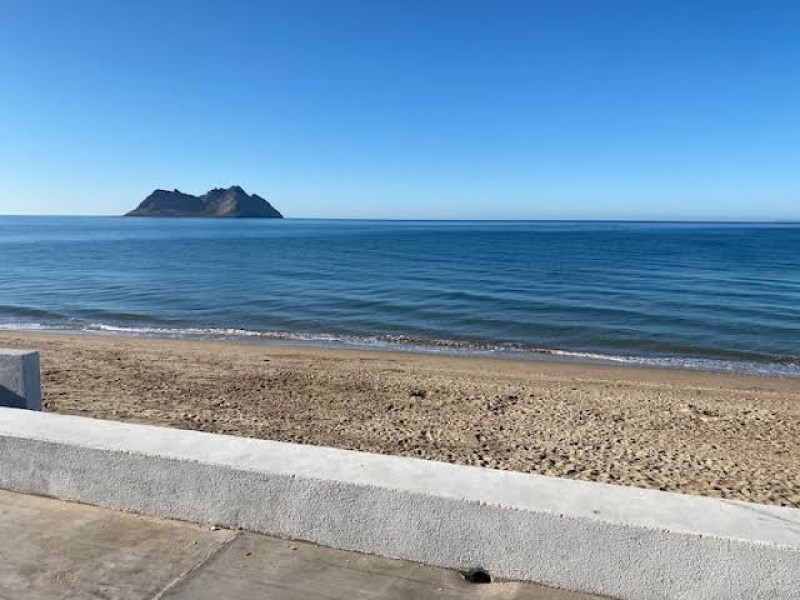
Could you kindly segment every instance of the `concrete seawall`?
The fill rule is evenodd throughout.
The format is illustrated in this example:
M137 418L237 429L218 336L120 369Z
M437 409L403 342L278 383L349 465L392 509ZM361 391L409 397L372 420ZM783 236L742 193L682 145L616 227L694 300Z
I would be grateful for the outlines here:
M0 408L0 488L160 516L243 529L335 547L458 569L485 568L498 577L541 582L552 586L634 600L672 598L693 599L757 599L800 598L800 510L759 505L371 454Z

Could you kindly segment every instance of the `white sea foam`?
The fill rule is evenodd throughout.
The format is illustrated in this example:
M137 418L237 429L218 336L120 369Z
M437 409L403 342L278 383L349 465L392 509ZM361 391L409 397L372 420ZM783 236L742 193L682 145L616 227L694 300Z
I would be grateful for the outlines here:
M2 323L0 326L0 330L21 331L46 330L56 329L55 328L38 323Z
M270 342L300 343L307 345L393 350L410 352L476 356L489 356L541 360L562 360L572 362L616 364L709 371L800 377L800 364L790 363L747 361L697 357L617 355L556 349L523 347L519 345L455 340L427 340L403 336L358 336L315 333L272 331L262 331L233 328L123 326L105 323L73 324L50 324L31 322L0 322L0 330L23 331L81 332L99 334L182 339L234 339Z

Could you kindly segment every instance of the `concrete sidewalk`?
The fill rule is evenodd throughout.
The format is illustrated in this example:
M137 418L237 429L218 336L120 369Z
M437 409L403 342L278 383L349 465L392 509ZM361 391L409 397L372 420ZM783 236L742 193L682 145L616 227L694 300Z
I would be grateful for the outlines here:
M0 490L0 600L106 599L155 600L248 600L252 598L290 600L369 600L455 599L590 600L600 597L559 591L527 583L472 584L453 571L282 540L254 534L208 528L188 523L156 519Z

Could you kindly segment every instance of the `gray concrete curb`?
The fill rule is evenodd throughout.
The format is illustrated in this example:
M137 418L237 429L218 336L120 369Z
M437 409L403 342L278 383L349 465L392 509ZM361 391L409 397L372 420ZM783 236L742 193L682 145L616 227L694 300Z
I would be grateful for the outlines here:
M534 581L561 588L629 599L800 599L800 510L475 468L410 459L0 408L0 488L170 518L209 523L450 568L484 567L498 577Z

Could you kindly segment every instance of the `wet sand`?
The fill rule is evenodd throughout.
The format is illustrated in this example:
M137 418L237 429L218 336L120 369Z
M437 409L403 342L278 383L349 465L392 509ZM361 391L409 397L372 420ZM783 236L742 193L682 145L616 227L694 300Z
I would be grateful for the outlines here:
M101 336L0 332L0 347L32 347L41 351L45 410L62 413L398 455L789 506L800 507L800 379L705 373L675 370L284 346Z

